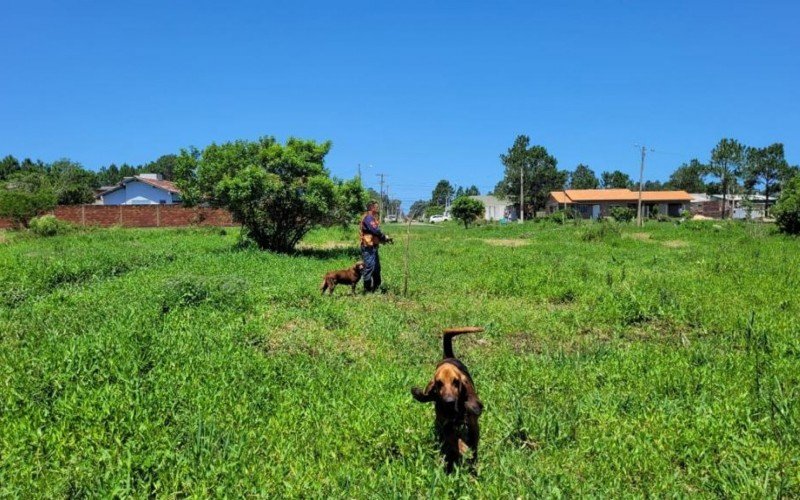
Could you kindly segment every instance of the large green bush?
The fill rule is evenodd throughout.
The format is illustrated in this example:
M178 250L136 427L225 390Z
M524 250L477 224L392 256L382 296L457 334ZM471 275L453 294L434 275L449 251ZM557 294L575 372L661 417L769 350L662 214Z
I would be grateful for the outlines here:
M350 221L362 209L366 198L359 180L335 183L324 166L324 159L331 147L331 142L318 143L310 140L290 139L283 145L270 136L254 141L236 141L219 145L213 144L201 151L194 149L182 151L177 163L178 184L182 188L184 204L190 205L205 202L213 206L227 208L244 229L243 235L256 243L260 248L289 253L306 233L315 226Z
M799 174L785 184L780 198L772 212L775 218L777 225L782 232L795 235L800 234L800 176Z

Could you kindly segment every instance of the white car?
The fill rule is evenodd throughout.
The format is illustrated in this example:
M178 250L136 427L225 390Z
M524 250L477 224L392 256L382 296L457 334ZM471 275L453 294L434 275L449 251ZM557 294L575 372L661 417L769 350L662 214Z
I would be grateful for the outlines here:
M429 221L431 224L438 223L451 220L451 216L448 214L437 214L439 215L434 215L430 216Z

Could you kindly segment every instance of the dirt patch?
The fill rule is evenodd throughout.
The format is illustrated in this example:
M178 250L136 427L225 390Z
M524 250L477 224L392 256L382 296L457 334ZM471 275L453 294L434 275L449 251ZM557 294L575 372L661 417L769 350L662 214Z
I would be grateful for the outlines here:
M544 344L532 334L528 332L510 332L504 336L504 340L512 346L515 352L527 354L531 353L536 354L541 354L544 350Z
M516 247L526 246L530 243L528 240L518 239L481 239L481 241L493 246Z
M664 241L663 240L662 245L669 248L684 248L689 246L688 242L681 240L667 240L669 241Z
M623 237L635 239L641 241L652 241L651 238L651 233L638 232L636 233L624 233Z
M355 242L333 241L328 241L323 243L313 244L302 244L302 243L297 246L297 249L302 250L331 250L338 249L355 248L356 246Z

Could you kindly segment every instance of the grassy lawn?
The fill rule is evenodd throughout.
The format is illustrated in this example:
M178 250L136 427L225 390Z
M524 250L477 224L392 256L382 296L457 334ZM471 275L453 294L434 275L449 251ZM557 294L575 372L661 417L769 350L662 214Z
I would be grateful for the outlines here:
M399 244L381 249L387 294L352 297L344 286L332 298L318 294L323 272L350 266L357 258L355 230L325 229L309 235L297 256L236 249L235 229L103 230L46 239L0 235L0 497L148 495L171 496L222 494L320 497L625 495L800 496L800 241L775 235L767 225L653 223L645 228L540 224L462 228L455 225L411 228L408 295L402 295L405 227L387 226ZM484 326L486 332L456 339L455 350L471 370L484 405L480 464L475 477L464 470L445 476L435 448L432 407L413 402L408 388L426 385L441 354L440 329L458 325Z

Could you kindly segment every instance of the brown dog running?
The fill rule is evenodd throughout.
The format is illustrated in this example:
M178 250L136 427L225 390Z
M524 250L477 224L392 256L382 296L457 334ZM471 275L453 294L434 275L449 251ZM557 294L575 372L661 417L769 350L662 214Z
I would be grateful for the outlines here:
M361 274L364 267L363 261L358 261L354 266L348 269L328 272L324 277L321 289L323 295L327 289L331 295L333 292L337 284L350 285L354 294L356 291L356 286L361 278Z
M452 472L453 468L468 447L472 450L470 465L474 468L478 458L478 444L480 435L478 421L483 409L483 403L478 399L473 381L465 365L455 358L452 347L452 337L462 334L483 331L483 328L469 327L445 329L443 339L443 360L437 365L433 378L424 390L415 387L410 390L413 396L418 402L435 402L436 430L444 457L447 473Z

